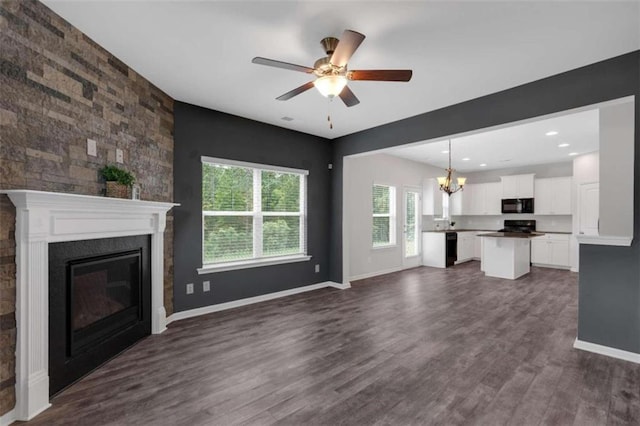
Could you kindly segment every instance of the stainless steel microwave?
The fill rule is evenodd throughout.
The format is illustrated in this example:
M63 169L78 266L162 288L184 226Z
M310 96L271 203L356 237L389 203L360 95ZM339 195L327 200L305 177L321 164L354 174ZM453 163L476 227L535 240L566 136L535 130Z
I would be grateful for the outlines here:
M502 199L502 214L513 213L534 213L534 198L522 198L520 199Z

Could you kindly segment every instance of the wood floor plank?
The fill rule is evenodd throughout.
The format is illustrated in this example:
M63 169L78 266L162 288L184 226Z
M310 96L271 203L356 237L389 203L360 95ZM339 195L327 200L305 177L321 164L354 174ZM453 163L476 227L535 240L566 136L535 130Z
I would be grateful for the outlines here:
M53 398L52 407L25 425L297 425L456 425L489 424L538 425L640 424L640 366L576 350L572 347L577 331L577 275L567 271L533 267L530 274L515 281L484 277L476 261L445 269L419 268L354 282L350 290L325 289L171 323L166 333L148 337Z

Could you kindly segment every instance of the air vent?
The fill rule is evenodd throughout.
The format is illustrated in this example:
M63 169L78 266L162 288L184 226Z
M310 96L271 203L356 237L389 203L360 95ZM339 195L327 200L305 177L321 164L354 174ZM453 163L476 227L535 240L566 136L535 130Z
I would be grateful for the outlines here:
M286 116L285 116L281 118L281 120L289 122L294 120L293 118Z

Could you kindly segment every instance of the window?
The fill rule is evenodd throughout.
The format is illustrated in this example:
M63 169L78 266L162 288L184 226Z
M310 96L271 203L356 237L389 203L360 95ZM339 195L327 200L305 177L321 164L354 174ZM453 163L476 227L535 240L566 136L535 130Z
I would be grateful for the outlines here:
M395 187L374 184L372 194L373 220L372 239L374 248L395 245L396 241L395 236Z
M202 161L203 259L203 272L234 269L289 261L308 260L306 253L306 181L307 171L203 157Z

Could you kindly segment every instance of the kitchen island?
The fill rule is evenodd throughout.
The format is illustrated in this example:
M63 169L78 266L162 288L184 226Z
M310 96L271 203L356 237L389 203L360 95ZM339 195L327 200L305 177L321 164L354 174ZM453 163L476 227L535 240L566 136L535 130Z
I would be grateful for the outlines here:
M482 239L482 246L481 269L488 276L509 279L516 279L530 272L530 239L545 234L537 233L505 232L493 232L479 235Z

